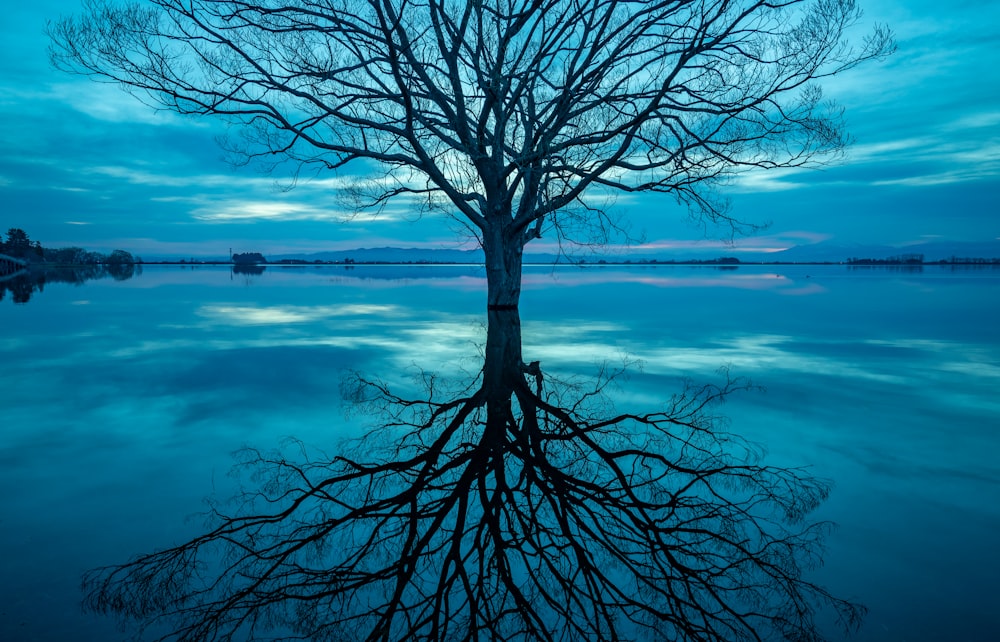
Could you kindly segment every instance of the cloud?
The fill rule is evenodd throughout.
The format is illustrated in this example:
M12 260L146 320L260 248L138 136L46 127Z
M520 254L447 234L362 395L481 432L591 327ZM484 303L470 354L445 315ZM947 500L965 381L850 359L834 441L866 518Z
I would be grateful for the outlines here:
M793 177L805 178L815 170L800 168L788 168L786 169L754 169L740 174L731 180L728 190L737 193L778 192L806 188L812 186L808 180L789 180Z
M405 220L405 210L387 208L372 212L356 212L337 207L334 203L314 205L291 199L231 199L193 198L187 200L202 204L191 212L192 217L200 221L216 223L267 221L307 221L341 223L351 222L366 223L393 223Z
M136 123L145 125L166 126L205 127L206 123L197 119L184 118L174 112L155 108L123 90L120 86L106 83L97 83L88 80L80 82L51 84L47 93L41 96L64 104L77 111L97 120L112 123Z
M259 177L247 177L236 174L201 174L181 175L172 173L170 168L164 168L166 172L160 173L143 169L118 165L107 165L88 168L85 172L121 179L131 184L156 187L178 187L223 188L227 190L268 189L275 189L277 184L274 179Z
M854 164L887 161L892 161L905 152L908 158L912 151L929 147L934 143L934 139L929 137L911 137L907 138L851 146L847 152L847 162Z
M1000 124L1000 111L985 111L987 112L973 113L959 118L952 123L953 130L961 130L985 128L993 128Z
M419 197L402 194L385 207L354 211L345 206L342 190L361 184L378 189L387 185L387 180L370 177L334 177L296 181L289 185L284 185L274 178L209 173L203 174L176 174L165 168L142 166L138 161L135 166L115 165L94 166L81 171L85 174L107 177L140 187L153 188L156 195L147 197L150 202L187 204L195 207L187 212L189 216L199 221L214 223L268 221L295 221L383 223L411 221L421 217Z
M797 168L774 170L752 170L734 178L729 189L734 193L770 193L812 188L822 185L927 187L1000 178L1000 134L993 131L1000 120L1000 112L985 111L961 115L937 128L934 134L890 139L852 146L847 149L844 163L822 170ZM883 178L889 171L897 176Z
M896 186L925 187L1000 178L1000 135L993 140L982 140L974 136L964 140L949 140L943 136L929 141L918 149L908 149L906 154L897 156L897 160L901 164L906 161L916 164L909 171L909 175L900 178L871 181L874 186Z
M971 176L967 173L959 171L953 172L945 172L934 174L927 174L896 179L876 181L871 184L875 186L894 186L917 187L931 187L947 185L975 180L976 177Z
M226 222L239 221L244 222L266 220L301 221L307 220L318 221L340 222L349 218L349 214L340 211L311 206L299 203L268 200L232 200L209 205L195 209L191 213L195 219L208 222Z

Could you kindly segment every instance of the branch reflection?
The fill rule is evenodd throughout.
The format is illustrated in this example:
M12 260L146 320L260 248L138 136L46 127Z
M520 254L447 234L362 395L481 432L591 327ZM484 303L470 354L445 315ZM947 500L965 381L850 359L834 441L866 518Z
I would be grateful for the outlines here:
M828 485L799 471L760 464L757 449L726 430L717 404L746 383L736 380L685 389L651 413L615 411L608 389L616 373L602 372L586 385L556 381L522 359L520 323L516 311L491 311L482 369L459 382L424 373L421 398L396 394L386 383L357 374L344 383L344 395L377 426L334 458L310 453L299 444L295 456L246 450L242 464L251 484L230 512L216 506L209 531L187 543L89 573L84 581L87 608L147 624L167 620L176 640L247 639L264 634L315 640L608 640L641 639L697 640L822 639L815 620L819 611L832 610L848 629L857 626L864 608L833 596L804 577L820 560L821 540L829 525L803 519L827 496Z

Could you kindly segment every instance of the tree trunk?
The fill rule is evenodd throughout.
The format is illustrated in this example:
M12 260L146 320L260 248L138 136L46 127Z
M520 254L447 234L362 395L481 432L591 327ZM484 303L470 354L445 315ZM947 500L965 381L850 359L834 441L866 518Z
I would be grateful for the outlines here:
M488 289L488 309L517 309L521 290L523 246L519 238L512 238L502 225L494 225L484 233L483 242Z
M484 378L483 389L487 391L487 397L498 396L492 392L499 389L499 398L510 399L514 380L522 375L521 327L518 309L493 309L488 312L487 338L484 357Z
M482 436L482 445L489 454L488 465L499 480L504 477L505 462L508 457L507 449L508 435L517 424L512 406L515 388L524 381L521 345L521 329L518 309L514 308L493 308L488 311L488 329L484 358L482 392L486 407L486 420Z

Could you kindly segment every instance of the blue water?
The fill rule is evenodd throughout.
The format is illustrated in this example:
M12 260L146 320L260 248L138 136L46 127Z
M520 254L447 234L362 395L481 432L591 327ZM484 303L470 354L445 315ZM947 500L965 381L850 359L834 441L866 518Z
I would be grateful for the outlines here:
M125 637L109 619L80 612L82 572L175 543L200 532L204 497L233 492L232 452L245 445L272 449L288 436L328 449L365 428L365 417L347 412L339 390L346 371L373 373L400 389L414 388L413 374L424 370L455 377L479 367L485 332L485 282L479 267L268 268L261 275L234 275L224 268L149 267L129 280L100 279L80 285L49 283L25 304L0 301L0 640L113 640ZM723 366L765 388L735 397L724 407L732 431L767 446L769 463L808 467L812 474L835 481L834 492L814 517L839 524L827 541L826 564L812 576L838 596L856 599L870 608L859 641L995 640L1000 626L996 579L1000 574L1000 322L1000 270L851 270L844 266L744 267L733 269L662 267L528 268L521 307L524 358L563 378L591 377L602 364L633 364L613 393L618 407L649 409L679 390L683 380L716 381Z

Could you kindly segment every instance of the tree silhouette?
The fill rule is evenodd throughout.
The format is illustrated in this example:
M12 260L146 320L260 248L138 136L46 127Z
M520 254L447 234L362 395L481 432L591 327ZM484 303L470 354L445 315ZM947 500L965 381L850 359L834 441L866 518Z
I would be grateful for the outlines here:
M26 232L19 228L9 228L7 232L7 240L3 247L4 252L11 256L19 258L24 258L28 256L32 247L30 239Z
M260 252L249 252L245 253L237 253L232 255L231 259L234 264L241 265L254 265L267 262L265 257Z
M159 106L185 114L218 115L242 127L229 146L241 162L259 159L268 169L285 160L319 170L380 164L388 175L358 180L351 192L358 207L379 207L395 197L408 197L408 206L436 209L454 216L477 237L485 252L489 307L513 307L519 303L523 246L544 233L602 243L617 223L603 208L607 197L618 192L669 192L700 216L741 228L711 189L745 170L799 167L838 152L846 142L839 109L824 99L816 82L892 49L890 34L879 27L856 49L844 37L861 16L853 0L679 0L640 2L633 0L281 0L158 0L118 6L99 0L87 0L87 15L50 24L53 61L58 67L116 83Z
M426 393L417 399L397 395L385 383L358 375L345 380L343 395L376 426L333 458L302 448L295 456L247 450L242 458L249 482L234 508L214 507L208 531L189 542L86 575L87 608L147 624L168 624L167 640L244 640L258 636L318 640L684 640L725 641L773 639L821 640L814 618L817 609L832 609L849 629L857 625L864 608L834 597L803 575L819 562L821 538L828 525L803 519L827 495L828 485L797 470L762 465L756 449L728 431L715 406L746 383L728 379L720 386L690 387L653 412L636 414L615 410L606 391L616 374L605 369L593 381L559 382L545 376L538 363L522 361L520 326L516 311L493 311L490 316L482 369L450 381L426 372L419 379Z

